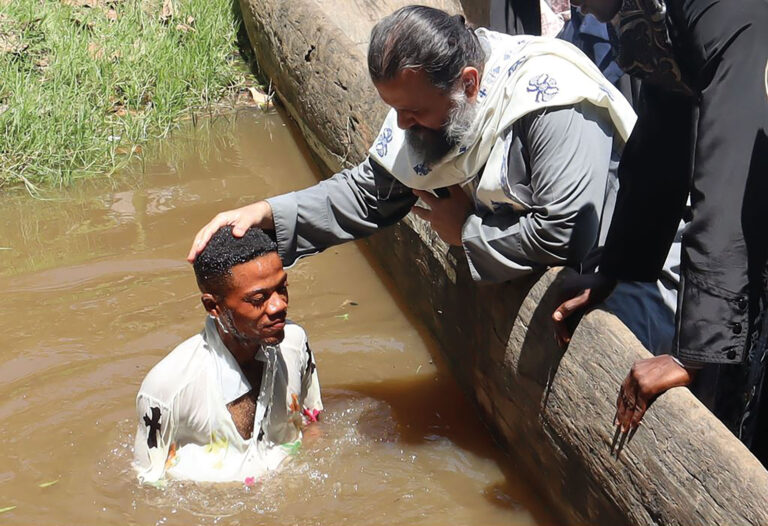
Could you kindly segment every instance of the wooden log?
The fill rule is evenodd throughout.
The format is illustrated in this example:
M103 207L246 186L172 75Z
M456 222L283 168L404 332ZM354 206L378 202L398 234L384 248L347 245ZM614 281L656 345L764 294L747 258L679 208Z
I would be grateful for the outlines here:
M555 345L549 317L559 296L560 271L554 270L528 280L497 286L478 286L471 281L462 251L445 246L421 220L412 216L369 239L370 248L391 276L415 314L433 332L456 378L482 409L488 423L510 453L569 522L613 524L678 524L768 525L768 473L749 451L685 389L674 389L656 401L639 430L618 459L609 453L614 434L612 423L618 386L634 361L650 355L615 317L598 309L583 318L566 353ZM375 20L407 2L392 0L240 0L246 27L259 64L302 131L311 149L331 173L363 159L386 112L368 78L365 58L368 33ZM430 0L423 3L459 13L460 3L449 0Z

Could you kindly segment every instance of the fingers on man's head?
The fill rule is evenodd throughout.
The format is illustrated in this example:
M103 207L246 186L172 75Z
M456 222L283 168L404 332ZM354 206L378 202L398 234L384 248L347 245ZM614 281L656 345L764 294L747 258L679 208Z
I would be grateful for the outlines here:
M194 239L193 244L187 257L189 262L193 262L197 255L202 252L213 235L223 226L234 224L233 235L240 237L244 234L248 227L242 230L242 226L234 223L230 216L225 213L219 213L206 225L198 232ZM240 229L239 233L235 230Z
M207 240L204 236L205 228L199 231L195 237L187 257L188 262L192 263L196 257L203 249Z

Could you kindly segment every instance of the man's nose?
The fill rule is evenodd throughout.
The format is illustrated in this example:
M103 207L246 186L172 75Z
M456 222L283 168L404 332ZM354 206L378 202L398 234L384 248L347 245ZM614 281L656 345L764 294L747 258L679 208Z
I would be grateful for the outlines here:
M399 128L405 130L410 128L416 124L416 121L413 116L412 113L404 111L397 111L397 124Z
M267 306L267 312L270 316L281 312L287 310L287 297L276 292L271 296Z

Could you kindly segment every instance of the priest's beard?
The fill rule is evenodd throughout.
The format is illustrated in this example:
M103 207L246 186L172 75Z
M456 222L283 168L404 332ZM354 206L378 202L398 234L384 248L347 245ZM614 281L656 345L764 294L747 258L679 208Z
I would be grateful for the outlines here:
M433 130L419 126L415 126L405 131L406 142L417 154L423 158L425 164L433 165L442 159L456 146L461 144L468 135L478 111L477 104L466 97L464 90L460 88L451 94L451 107L445 124L438 130Z

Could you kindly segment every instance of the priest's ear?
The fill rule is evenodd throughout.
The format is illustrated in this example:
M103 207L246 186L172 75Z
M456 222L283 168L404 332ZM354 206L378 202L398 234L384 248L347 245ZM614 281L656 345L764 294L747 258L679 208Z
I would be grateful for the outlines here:
M471 66L467 66L462 71L460 77L460 81L464 91L465 96L470 100L474 100L477 96L479 90L480 76L478 69Z

